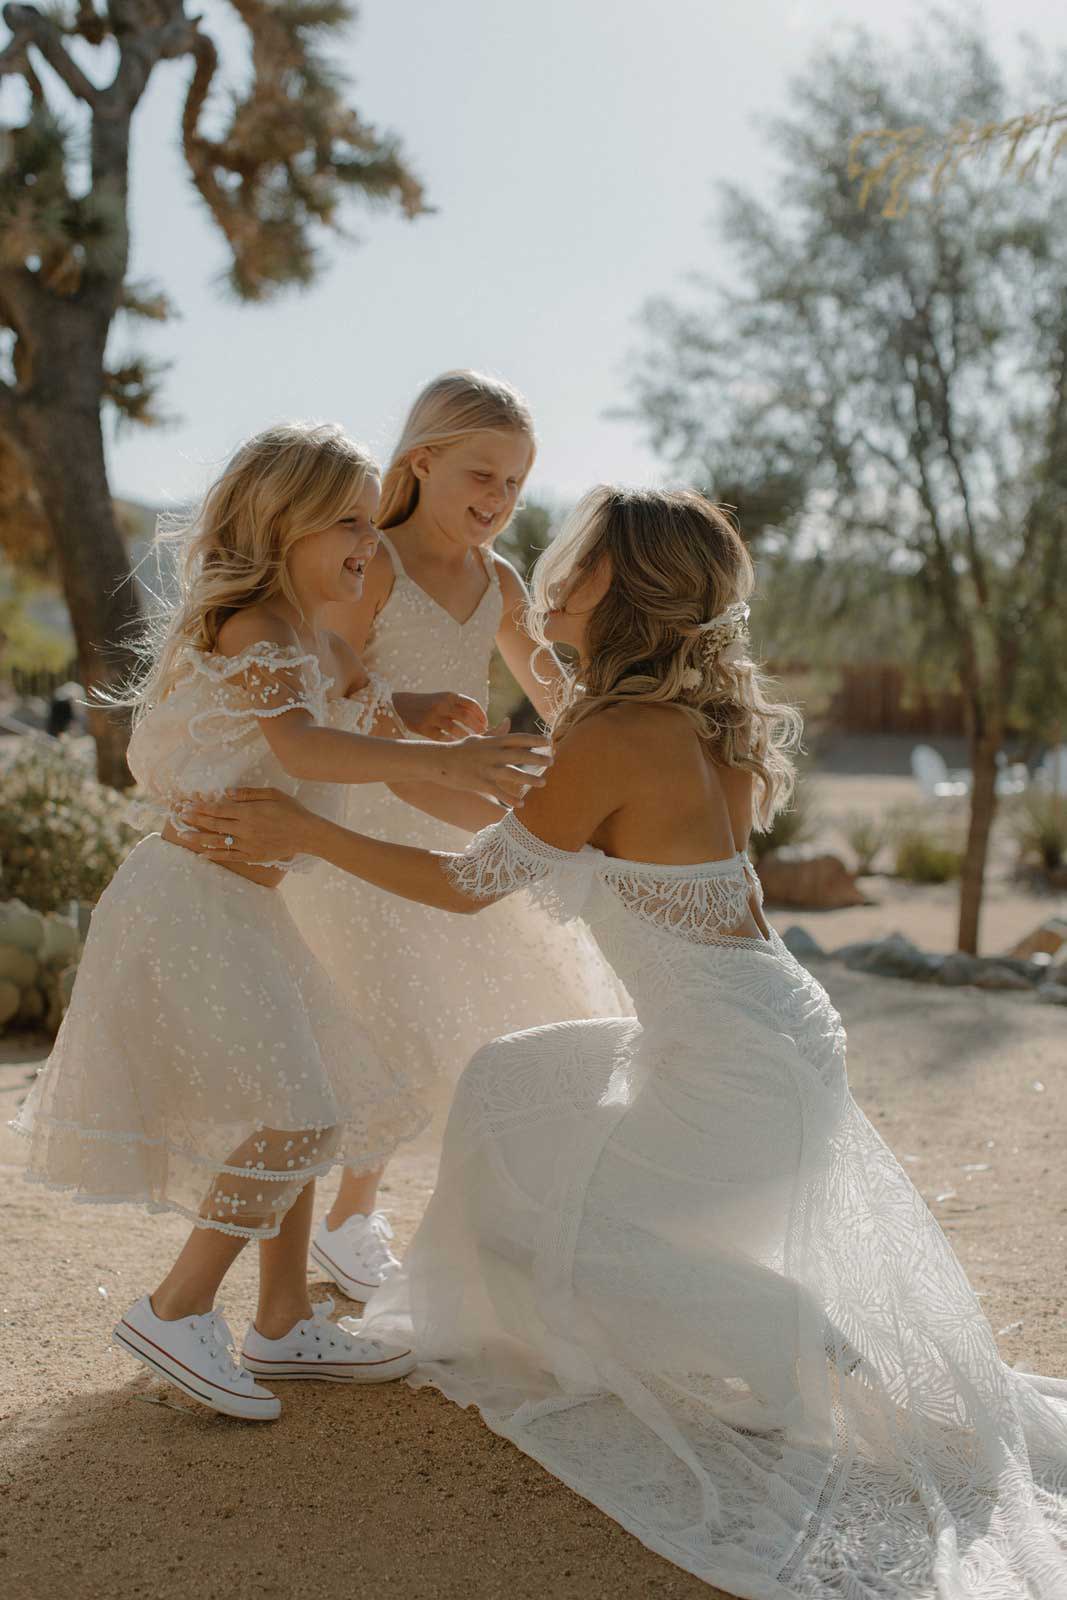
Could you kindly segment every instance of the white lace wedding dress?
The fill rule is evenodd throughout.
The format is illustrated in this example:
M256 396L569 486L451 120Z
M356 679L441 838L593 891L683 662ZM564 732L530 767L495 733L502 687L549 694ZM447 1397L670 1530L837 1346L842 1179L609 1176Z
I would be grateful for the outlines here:
M745 856L693 866L656 866L549 848L512 817L478 835L464 855L445 858L454 883L483 902L525 887L563 922L582 916L637 1004L639 1019L570 1022L499 1038L477 1055L461 1078L446 1131L439 1183L402 1271L371 1299L363 1325L374 1336L415 1340L422 1364L412 1381L437 1385L672 1562L740 1597L872 1600L912 1597L1050 1600L1067 1594L1067 1384L1006 1368L972 1288L922 1199L847 1091L843 1027L825 992L777 938L737 937L759 885Z
M393 897L321 862L312 872L290 876L281 892L308 945L336 983L359 1008L383 1057L410 1080L432 1107L446 1108L458 1075L474 1051L499 1033L546 1022L630 1011L630 1006L583 926L558 926L536 904L512 901L475 918L464 918ZM485 555L487 586L473 613L461 624L407 575L394 544L385 534L381 541L394 566L394 588L374 627L363 659L395 691L449 689L487 703L489 666L504 602L494 562ZM348 787L343 820L349 827L372 837L432 849L462 851L471 835L404 804L383 783Z

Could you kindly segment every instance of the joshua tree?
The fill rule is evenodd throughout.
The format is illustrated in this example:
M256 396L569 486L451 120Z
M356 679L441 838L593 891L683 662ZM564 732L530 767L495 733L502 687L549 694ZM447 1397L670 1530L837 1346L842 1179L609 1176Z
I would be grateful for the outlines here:
M315 277L321 231L337 226L346 194L398 206L410 217L424 209L422 190L391 138L378 136L345 101L345 85L326 59L325 47L353 15L345 0L231 0L248 34L251 73L240 89L208 99L223 84L219 51L199 18L187 15L182 0L80 0L69 14L18 3L2 7L10 37L0 52L0 83L7 113L0 135L0 451L17 466L48 526L88 688L112 686L130 667L126 641L138 615L137 597L114 514L105 469L101 409L105 400L134 422L151 420L159 374L144 360L109 361L109 335L118 312L163 320L169 309L162 291L127 281L130 233L128 173L135 112L157 66L179 62L190 72L179 131L190 178L231 249L229 285L244 300L262 300L288 285L305 285ZM100 777L123 782L125 730L118 718L93 711Z

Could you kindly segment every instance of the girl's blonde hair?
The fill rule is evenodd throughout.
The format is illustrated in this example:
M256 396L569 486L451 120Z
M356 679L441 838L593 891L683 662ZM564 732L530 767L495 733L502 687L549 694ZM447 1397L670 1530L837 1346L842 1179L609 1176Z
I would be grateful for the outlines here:
M121 702L141 712L159 700L173 681L181 653L187 646L206 653L215 651L223 623L238 610L279 596L298 606L285 565L290 551L300 539L330 527L349 511L379 467L370 455L334 424L277 424L251 438L238 448L192 518L173 522L158 534L161 546L180 540L174 593L152 618L140 645L145 668Z
M377 524L384 531L408 521L418 504L420 484L411 466L411 453L420 448L438 449L452 445L473 434L488 431L518 431L530 442L530 460L524 479L532 466L537 444L531 413L523 396L509 384L472 370L455 370L440 375L425 386L413 404L384 475Z
M719 763L751 772L757 780L756 819L762 829L788 804L796 778L790 754L800 743L802 720L795 707L771 699L771 683L744 651L720 648L721 630L702 630L702 625L749 598L755 583L751 558L736 526L722 510L695 492L628 489L602 485L585 496L534 568L527 626L540 645L549 647L545 631L548 612L564 600L568 590L607 560L611 570L611 586L589 616L580 675L566 669L557 688L553 732L556 737L605 706L616 703L677 704Z

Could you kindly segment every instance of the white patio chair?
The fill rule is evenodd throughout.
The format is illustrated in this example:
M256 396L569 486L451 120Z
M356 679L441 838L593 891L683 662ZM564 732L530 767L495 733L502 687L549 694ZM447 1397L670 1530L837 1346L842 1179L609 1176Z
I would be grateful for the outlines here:
M970 792L971 778L969 771L963 770L950 771L941 755L935 748L925 745L914 746L911 756L912 772L924 796L930 799L962 798Z

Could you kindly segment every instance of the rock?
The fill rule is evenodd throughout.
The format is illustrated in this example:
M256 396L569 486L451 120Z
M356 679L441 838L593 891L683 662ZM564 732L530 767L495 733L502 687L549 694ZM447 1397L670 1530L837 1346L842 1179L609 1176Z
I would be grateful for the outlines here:
M1067 921L1062 918L1050 917L1016 945L1009 953L1011 957L1026 960L1035 955L1042 954L1054 956L1067 944Z
M1067 1007L1067 986L1053 983L1045 983L1040 986L1036 993L1036 1000L1040 1003Z
M20 991L28 988L36 982L39 972L39 961L24 949L11 944L0 944L0 979L7 979L14 983Z
M827 953L807 931L798 925L791 925L782 936L783 942L794 957L801 961L827 958Z
M922 981L931 978L942 964L942 958L925 953L903 934L894 933L865 947L857 947L845 959L845 965L851 969L873 973L882 976Z
M32 955L36 955L44 938L45 918L19 900L0 902L0 945L11 945Z
M977 987L989 990L1030 990L1033 986L1032 981L1004 963L992 961L982 964L982 968L973 981Z
M47 1009L45 997L41 990L36 987L29 987L24 990L21 995L19 1008L16 1014L16 1022L21 1025L39 1024L43 1021Z
M810 909L834 909L866 904L866 900L843 861L835 855L810 853L802 847L787 847L764 856L757 866L766 899L774 905L802 907Z
M58 997L63 1011L69 1006L77 974L77 965L71 965L60 972L57 988Z
M982 969L982 962L977 958L962 952L956 951L945 957L937 972L937 981L947 986L961 986L975 983Z
M38 953L40 961L49 966L62 967L69 965L76 955L80 941L77 927L72 921L64 917L53 914L45 918L45 929L41 947Z
M0 1028L16 1017L20 1003L20 991L10 979L0 979Z

